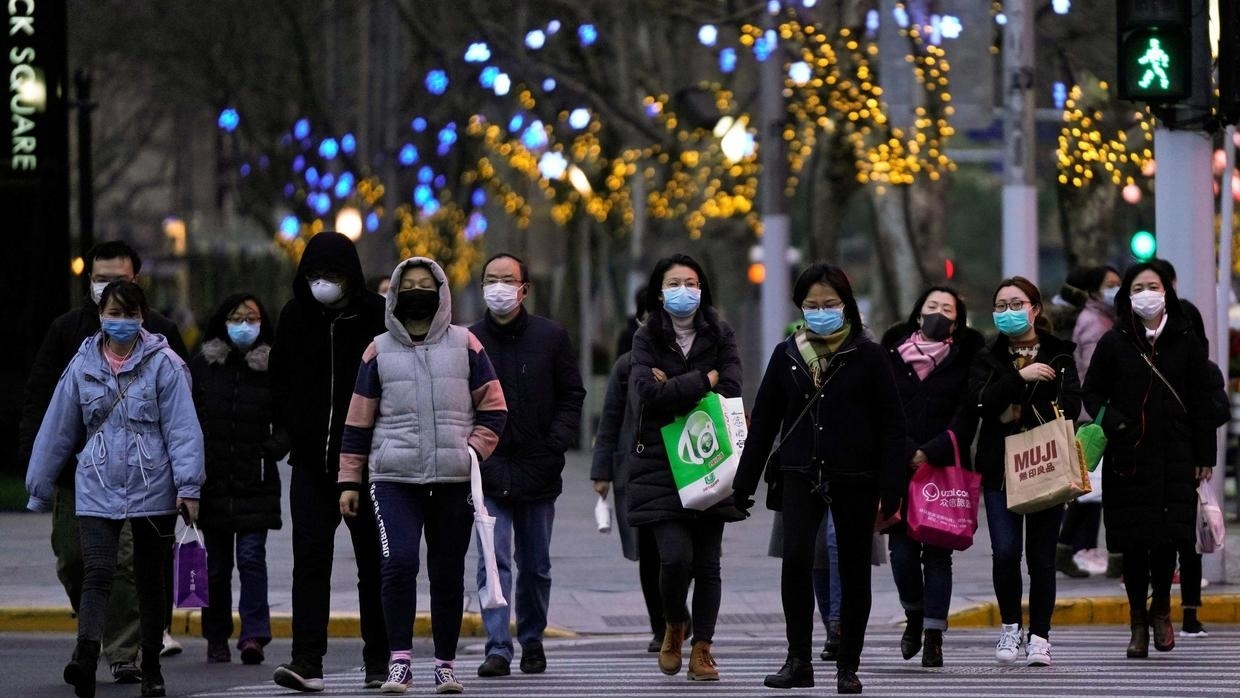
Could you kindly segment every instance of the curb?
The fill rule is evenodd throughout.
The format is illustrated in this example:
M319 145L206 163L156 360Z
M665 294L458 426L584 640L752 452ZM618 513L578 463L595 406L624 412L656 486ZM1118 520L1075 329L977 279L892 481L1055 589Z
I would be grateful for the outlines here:
M1129 625L1128 601L1126 597L1106 597L1086 598L1057 599L1052 622L1057 626L1105 624L1110 625ZM1240 594L1216 594L1202 597L1203 604L1198 614L1200 621L1230 624L1240 622ZM1001 622L997 604L993 602L985 602L949 614L949 627L997 627ZM1173 599L1171 609L1173 622L1182 620L1181 605L1178 599ZM1028 606L1026 602L1022 607L1027 618Z
M0 607L0 632L57 632L76 633L77 619L70 607ZM356 613L331 613L329 620L328 637L361 637L360 616ZM201 636L201 611L197 609L174 609L172 623L174 634L196 637ZM487 637L480 613L468 612L461 616L461 637L478 638ZM274 638L292 638L292 614L271 614L271 630ZM431 637L430 613L417 613L414 623L414 637ZM544 634L546 638L560 639L577 637L577 632L549 625ZM240 626L239 614L233 613L234 624ZM513 624L513 634L517 633Z

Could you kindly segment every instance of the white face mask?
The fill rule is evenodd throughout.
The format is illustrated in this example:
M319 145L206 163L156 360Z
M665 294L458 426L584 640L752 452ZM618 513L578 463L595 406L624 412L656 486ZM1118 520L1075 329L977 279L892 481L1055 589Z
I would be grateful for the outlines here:
M1114 307L1116 297L1119 290L1118 286L1114 287L1109 287L1104 289L1102 293L1102 298L1104 302Z
M505 316L513 312L519 306L519 287L510 284L497 282L484 286L484 301L489 310L496 316Z
M1165 309L1165 294L1159 291L1151 290L1145 290L1131 295L1131 302L1134 313L1144 320L1150 320L1160 315Z
M97 305L99 304L103 290L105 289L109 282L91 282L90 289L92 298Z
M344 291L341 284L328 281L324 279L318 279L310 283L310 289L314 298L321 303L326 304L331 304L341 299L344 295Z

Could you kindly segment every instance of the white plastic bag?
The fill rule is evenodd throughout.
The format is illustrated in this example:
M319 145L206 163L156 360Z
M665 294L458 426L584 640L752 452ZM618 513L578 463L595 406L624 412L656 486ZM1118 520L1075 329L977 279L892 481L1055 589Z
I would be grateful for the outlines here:
M483 557L486 574L486 584L478 589L480 605L483 609L505 608L508 604L504 598L497 565L495 550L495 531L496 519L488 513L484 498L479 463L473 448L468 448L471 461L471 496L474 508L474 527L479 545L479 554Z
M1197 543L1196 548L1199 553L1211 553L1222 549L1224 545L1225 527L1225 520L1212 486L1209 481L1201 481L1198 488L1197 531Z
M595 521L598 532L605 534L610 532L612 525L612 515L611 508L607 500L604 496L600 495L597 500L594 510Z

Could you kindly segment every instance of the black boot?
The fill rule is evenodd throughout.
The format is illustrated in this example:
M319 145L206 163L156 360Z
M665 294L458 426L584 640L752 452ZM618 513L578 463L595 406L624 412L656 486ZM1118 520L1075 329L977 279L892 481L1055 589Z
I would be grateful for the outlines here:
M910 659L920 652L922 647L923 619L923 611L906 611L907 622L901 638L900 645L902 657L906 660Z
M837 694L862 694L862 684L856 674L855 670L845 669L839 669L837 673Z
M810 661L789 656L785 663L777 673L765 676L764 683L766 687L782 689L797 688L809 688L814 687L814 674Z
M922 667L943 667L942 645L943 635L943 630L936 630L928 629L924 631L924 647L922 653Z
M80 698L93 698L96 691L96 676L101 643L94 641L78 640L71 661L64 667L63 676L65 682L75 687L75 694Z
M1126 651L1126 657L1132 659L1143 658L1147 658L1149 653L1150 636L1148 625L1143 622L1139 623L1133 623L1131 626L1131 638Z
M164 680L162 676L160 662L160 646L148 646L144 645L141 650L142 658L141 668L143 677L140 694L141 698L159 698L166 695L166 690Z
M837 657L840 645L842 632L841 627L841 621L838 619L829 619L827 626L827 637L822 651L820 656L823 661L835 661Z

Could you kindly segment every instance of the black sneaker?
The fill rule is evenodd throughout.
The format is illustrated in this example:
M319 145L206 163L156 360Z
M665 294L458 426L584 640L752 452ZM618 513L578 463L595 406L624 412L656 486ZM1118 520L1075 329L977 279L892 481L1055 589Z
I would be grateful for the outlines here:
M382 667L376 666L364 666L360 669L364 672L364 689L372 689L381 688L388 679L390 670L390 664Z
M277 685L294 690L306 692L321 692L325 688L321 666L313 666L294 661L289 663L279 665L273 675L273 680Z
M133 684L140 683L142 679L141 671L133 661L112 663L110 667L114 682L118 684Z
M231 663L231 652L227 640L222 641L208 641L207 660L208 663Z
M510 673L510 660L498 654L492 654L487 656L477 671L478 676L486 678L508 676Z
M1182 637L1208 637L1209 634L1199 620L1195 618L1189 619L1185 618L1182 628L1179 634Z
M520 669L522 673L531 674L540 674L546 672L546 658L542 645L537 645L526 648L523 648L522 656L520 662Z

